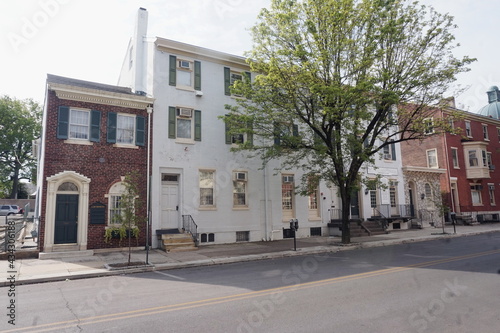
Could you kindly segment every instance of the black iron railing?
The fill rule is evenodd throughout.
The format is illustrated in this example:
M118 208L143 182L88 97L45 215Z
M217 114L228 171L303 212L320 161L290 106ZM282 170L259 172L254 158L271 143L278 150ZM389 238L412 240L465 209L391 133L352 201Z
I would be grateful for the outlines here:
M191 215L182 215L183 225L183 229L185 232L189 232L192 236L197 247L198 245L198 227Z
M403 204L392 206L389 204L382 204L372 208L372 218L414 218L415 214L413 205L409 204Z

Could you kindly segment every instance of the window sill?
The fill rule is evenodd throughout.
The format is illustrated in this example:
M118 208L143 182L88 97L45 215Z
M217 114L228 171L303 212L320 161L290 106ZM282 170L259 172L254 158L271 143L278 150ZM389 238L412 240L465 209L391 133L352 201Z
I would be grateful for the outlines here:
M308 221L314 222L319 221L321 221L321 217L310 217L309 216Z
M177 138L176 140L175 138L175 143L181 144L185 144L194 145L195 143L195 141L191 139L185 139Z
M249 207L247 206L240 206L236 207L233 207L232 210L235 211L248 211L249 209Z
M67 140L64 140L64 143L70 144L87 145L93 145L93 142L86 140L69 139L65 139Z
M187 91L191 92L195 92L195 89L193 87L185 86L176 86L176 89L179 90Z
M200 211L216 211L217 209L217 207L215 206L208 207L206 206L201 206L197 209Z
M112 146L118 148L138 149L139 149L139 147L135 145L129 144L124 144L116 143Z

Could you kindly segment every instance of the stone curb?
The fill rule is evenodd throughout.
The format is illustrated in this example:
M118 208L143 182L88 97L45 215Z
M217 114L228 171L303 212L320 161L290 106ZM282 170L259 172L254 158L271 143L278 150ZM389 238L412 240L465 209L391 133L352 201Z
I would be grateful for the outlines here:
M21 285L42 283L89 278L109 276L176 269L208 266L272 259L336 252L350 250L396 245L448 238L465 237L488 233L498 232L498 230L489 230L487 231L481 231L464 234L437 234L433 236L424 236L415 238L399 239L361 243L344 246L332 245L298 249L296 252L291 250L259 254L245 255L234 257L219 258L198 260L186 262L179 262L158 264L154 264L150 266L138 267L124 269L104 270L101 272L83 273L71 275L36 278L31 278L16 280L16 286ZM11 284L7 281L1 281L0 287L8 286Z

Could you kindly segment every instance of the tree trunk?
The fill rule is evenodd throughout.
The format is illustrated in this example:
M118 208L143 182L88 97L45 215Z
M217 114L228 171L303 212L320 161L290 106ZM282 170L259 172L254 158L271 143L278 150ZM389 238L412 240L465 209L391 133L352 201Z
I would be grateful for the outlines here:
M18 194L19 182L19 171L21 166L20 165L17 161L15 164L14 174L12 177L12 188L10 196L10 199L17 199Z
M345 244L349 244L350 242L350 197L351 196L347 195L342 199L342 243Z

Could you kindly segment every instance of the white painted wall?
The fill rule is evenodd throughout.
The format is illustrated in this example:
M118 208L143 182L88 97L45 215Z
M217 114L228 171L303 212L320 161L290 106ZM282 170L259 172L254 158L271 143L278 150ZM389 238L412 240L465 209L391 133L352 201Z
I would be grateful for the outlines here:
M179 174L179 214L191 215L197 224L201 233L215 233L215 243L235 243L237 231L250 231L250 241L282 239L284 229L290 227L288 221L283 221L281 205L281 174L275 174L280 161L272 161L264 171L258 158L248 159L244 153L234 153L230 151L231 146L225 143L225 123L217 117L227 114L224 104L235 104L235 99L224 94L224 66L243 71L248 70L243 58L173 41L161 39L145 40L143 52L135 52L132 67L128 66L127 55L118 84L136 88L142 85L155 99L153 118L152 153L153 157L151 187L153 247L157 247L158 243L155 237L155 230L161 228L161 208L162 174L167 173ZM335 190L322 183L320 187L320 219L309 221L308 197L295 196L295 216L299 221L298 237L309 237L311 227L322 227L322 235L328 235L329 209L333 206L340 209L341 205ZM180 143L175 139L168 138L168 106L182 106L202 111L202 141L189 144ZM169 85L169 54L188 59L201 61L201 81L203 96L196 96L195 92L176 88ZM405 204L400 146L396 144L397 161L376 160L377 169L364 168L366 176L383 173L387 178L398 181L397 204ZM212 211L199 208L199 169L215 169L215 198L216 206ZM248 172L248 210L234 209L232 203L233 190L232 175L235 170ZM361 189L360 197L360 217L365 219L371 216L369 197ZM300 169L284 172L295 176L296 185L302 175ZM137 47L138 42L137 35L145 32L140 28L128 47ZM142 72L133 67L137 64L142 64ZM384 197L383 189L379 196ZM142 73L140 80L137 73ZM156 44L165 45L160 48Z

